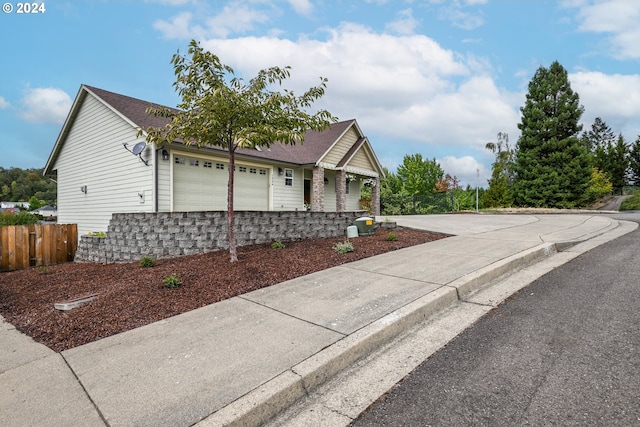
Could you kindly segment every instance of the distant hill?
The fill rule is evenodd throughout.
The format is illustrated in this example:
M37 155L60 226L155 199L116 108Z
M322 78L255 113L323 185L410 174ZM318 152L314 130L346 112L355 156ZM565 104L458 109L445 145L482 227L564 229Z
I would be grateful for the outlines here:
M6 169L0 166L0 201L9 202L28 202L33 199L39 201L41 205L55 205L57 197L57 186L55 182L50 179L43 176L43 169L24 169L13 167Z

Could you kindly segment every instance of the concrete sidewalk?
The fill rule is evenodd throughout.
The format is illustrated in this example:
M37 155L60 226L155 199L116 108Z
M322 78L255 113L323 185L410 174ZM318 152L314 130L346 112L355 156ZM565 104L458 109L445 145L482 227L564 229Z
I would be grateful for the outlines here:
M392 217L401 225L453 234L449 238L358 261L272 286L57 354L20 333L3 320L0 327L0 426L84 425L88 426L175 426L260 425L414 325L469 296L492 281L545 258L558 257L556 263L565 262L587 250L635 229L638 224L595 215L437 215L422 217Z

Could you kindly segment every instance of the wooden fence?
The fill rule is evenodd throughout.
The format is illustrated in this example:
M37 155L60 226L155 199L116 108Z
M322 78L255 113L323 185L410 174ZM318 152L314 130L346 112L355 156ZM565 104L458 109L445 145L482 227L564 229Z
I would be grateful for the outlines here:
M33 266L43 266L71 261L74 259L78 241L77 224L35 224L37 225L0 226L0 271L7 271L21 269Z

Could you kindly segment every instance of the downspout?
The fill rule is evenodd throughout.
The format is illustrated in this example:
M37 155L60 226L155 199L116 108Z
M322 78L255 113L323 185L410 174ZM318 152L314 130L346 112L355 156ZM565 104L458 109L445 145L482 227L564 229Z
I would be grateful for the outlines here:
M154 157L153 162L154 160L153 187L152 189L153 193L153 197L154 203L153 212L157 213L159 208L158 193L158 175L159 171L158 160L158 151L163 149L163 146L161 144L160 148L156 148L154 151Z

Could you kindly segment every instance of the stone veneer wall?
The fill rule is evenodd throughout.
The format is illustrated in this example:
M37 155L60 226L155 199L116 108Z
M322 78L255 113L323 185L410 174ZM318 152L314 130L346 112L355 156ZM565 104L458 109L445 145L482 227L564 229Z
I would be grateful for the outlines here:
M113 214L105 237L81 236L75 258L75 262L92 262L107 263L137 261L146 256L158 259L208 252L228 248L227 239L227 213L219 211L202 212L121 213ZM287 241L315 238L346 236L346 227L354 224L355 219L363 215L363 211L356 212L262 211L238 211L234 213L237 246L279 241Z

